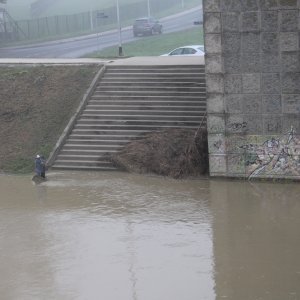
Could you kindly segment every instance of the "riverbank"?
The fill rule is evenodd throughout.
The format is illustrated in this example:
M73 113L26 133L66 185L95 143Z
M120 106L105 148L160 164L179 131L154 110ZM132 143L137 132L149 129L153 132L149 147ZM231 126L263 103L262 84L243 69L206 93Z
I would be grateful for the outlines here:
M1 101L0 118L0 140L2 141L0 145L0 172L21 173L28 173L32 171L33 165L33 159L38 152L48 156L53 147L78 105L96 73L100 67L96 65L73 65L65 66L59 65L47 66L39 65L37 66L27 65L0 66L0 97Z
M0 64L0 98L2 103L0 111L0 140L6 142L0 143L0 172L11 173L29 173L33 171L33 161L36 154L41 154L48 157L58 139L78 106L96 73L99 69L99 64L59 65L25 64L5 66ZM192 176L200 176L208 173L207 135L206 130L186 129L168 129L162 131L149 133L145 138L130 143L117 155L112 158L116 165L121 169L136 173L150 173L177 178Z

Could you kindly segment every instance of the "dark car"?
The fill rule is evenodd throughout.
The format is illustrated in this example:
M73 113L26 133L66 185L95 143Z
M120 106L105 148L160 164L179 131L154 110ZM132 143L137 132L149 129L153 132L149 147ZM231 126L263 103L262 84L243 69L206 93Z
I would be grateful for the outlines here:
M135 37L139 35L146 35L161 34L163 29L162 23L161 25L158 20L154 20L156 19L149 17L151 18L142 18L136 19L133 25L133 34Z

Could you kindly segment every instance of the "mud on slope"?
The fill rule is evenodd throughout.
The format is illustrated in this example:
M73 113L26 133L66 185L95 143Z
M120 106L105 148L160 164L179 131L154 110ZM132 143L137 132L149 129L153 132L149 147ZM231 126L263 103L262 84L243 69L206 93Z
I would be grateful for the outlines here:
M0 66L0 171L15 172L30 172L32 169L32 161L36 153L42 153L47 157L58 138L76 109L83 96L100 67L100 66L69 66L46 66L22 67L16 66L8 67Z

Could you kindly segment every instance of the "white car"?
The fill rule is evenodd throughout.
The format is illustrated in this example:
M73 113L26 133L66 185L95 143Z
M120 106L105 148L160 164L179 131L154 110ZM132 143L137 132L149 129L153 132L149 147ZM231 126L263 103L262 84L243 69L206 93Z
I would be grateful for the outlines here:
M205 54L203 45L187 45L189 46L185 46L177 48L166 54L160 55L163 56L204 56Z

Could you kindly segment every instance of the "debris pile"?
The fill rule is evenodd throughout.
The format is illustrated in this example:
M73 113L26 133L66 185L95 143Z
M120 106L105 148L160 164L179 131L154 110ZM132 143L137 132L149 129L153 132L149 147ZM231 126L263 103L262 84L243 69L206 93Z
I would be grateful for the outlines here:
M111 158L115 165L124 170L136 173L152 173L164 176L169 176L175 178L191 177L205 175L208 173L208 157L207 134L206 129L198 129L197 131L190 129L167 129L165 130L148 133L144 138L132 141L125 146L119 153L113 155Z

